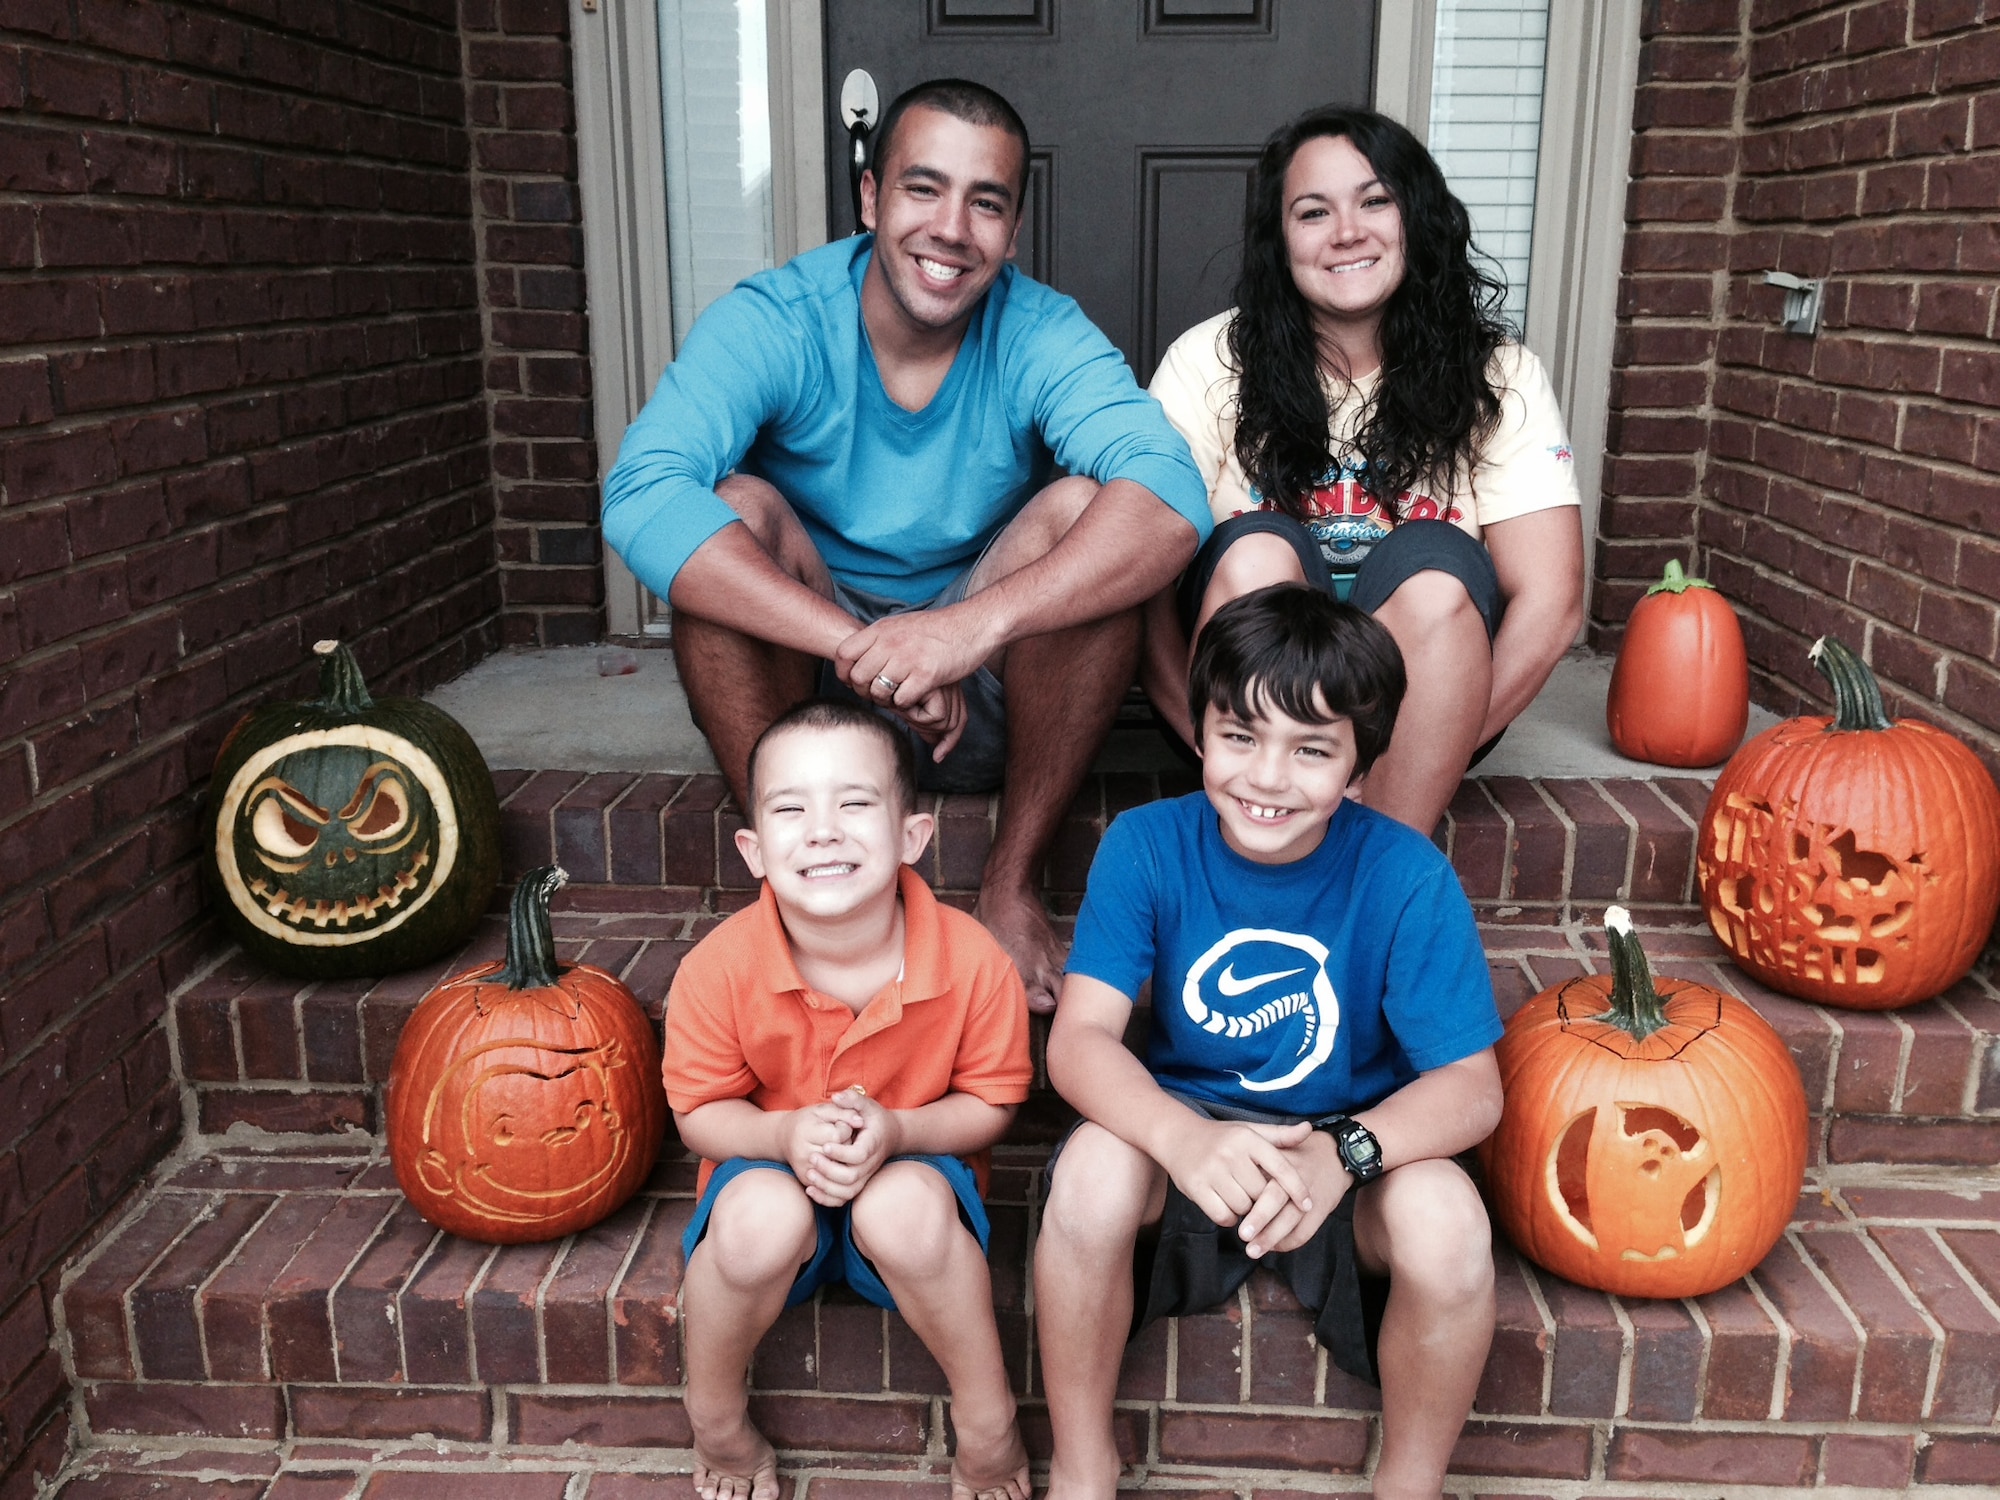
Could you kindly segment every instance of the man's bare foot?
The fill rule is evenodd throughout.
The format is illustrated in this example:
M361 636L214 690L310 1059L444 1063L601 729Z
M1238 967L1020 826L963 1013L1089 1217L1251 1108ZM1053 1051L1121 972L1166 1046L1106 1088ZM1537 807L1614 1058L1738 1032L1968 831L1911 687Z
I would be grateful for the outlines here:
M951 1500L1030 1500L1029 1457L1016 1425L1010 1422L999 1443L977 1443L970 1434L958 1430L956 1450L951 1470Z
M1038 1013L1052 1013L1056 1007L1066 955L1062 944L1057 940L1039 895L1029 887L983 887L973 912L1017 966L1027 992L1029 1010Z
M770 1444L745 1418L737 1432L717 1440L697 1437L694 1443L696 1462L692 1483L701 1500L777 1500L780 1494L776 1453Z

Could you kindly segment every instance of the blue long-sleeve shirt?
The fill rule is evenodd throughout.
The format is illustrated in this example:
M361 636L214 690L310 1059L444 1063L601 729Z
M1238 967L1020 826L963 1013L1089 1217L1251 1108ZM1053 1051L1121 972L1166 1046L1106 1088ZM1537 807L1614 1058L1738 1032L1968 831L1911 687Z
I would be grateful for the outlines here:
M1138 387L1120 354L1072 300L1006 266L977 309L946 380L923 411L908 412L889 399L861 321L860 292L874 239L864 235L830 244L747 280L706 309L625 437L604 491L605 538L646 585L664 599L688 557L734 517L713 487L733 470L767 479L788 499L837 580L910 603L938 594L1050 478L1054 464L1104 483L1119 477L1143 485L1206 536L1213 525L1205 486L1186 445L1155 400Z

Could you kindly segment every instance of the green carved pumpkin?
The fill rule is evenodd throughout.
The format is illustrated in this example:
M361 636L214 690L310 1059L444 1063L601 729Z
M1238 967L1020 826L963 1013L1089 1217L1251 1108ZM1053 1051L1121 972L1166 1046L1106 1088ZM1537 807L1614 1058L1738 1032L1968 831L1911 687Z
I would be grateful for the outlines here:
M284 974L326 979L387 974L433 960L466 940L491 898L499 877L499 814L492 776L471 736L447 714L416 699L371 697L351 652L335 641L320 641L321 693L317 701L270 706L247 715L224 742L206 797L204 866L222 921L251 955Z

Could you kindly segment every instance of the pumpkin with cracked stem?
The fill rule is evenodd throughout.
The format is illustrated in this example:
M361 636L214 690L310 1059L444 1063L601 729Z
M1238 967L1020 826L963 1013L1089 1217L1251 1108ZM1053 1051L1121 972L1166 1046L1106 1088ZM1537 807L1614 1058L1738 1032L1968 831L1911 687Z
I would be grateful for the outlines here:
M559 1238L593 1225L625 1203L650 1174L663 1138L667 1114L659 1048L652 1025L626 986L600 968L557 965L548 902L567 877L552 865L528 872L513 894L505 962L484 964L440 983L420 1002L399 1039L389 1083L387 1135L392 1165L407 1198L428 1221L455 1234L489 1243L537 1242Z
M1919 721L1889 719L1874 674L1839 641L1823 637L1811 658L1834 688L1835 714L1789 719L1748 742L1720 773L1701 822L1696 853L1700 898L1713 930L1739 966L1775 990L1851 1010L1881 1010L1917 1003L1942 993L1967 973L1987 941L2000 905L2000 790L1971 750L1949 733Z
M239 720L221 749L206 797L204 869L224 924L250 955L283 974L320 979L381 975L427 963L465 942L490 901L499 877L499 812L491 773L473 740L455 720L422 700L372 696L349 648L331 640L319 642L320 696L316 701L268 706Z
M1774 1029L1741 1000L1692 982L1654 978L1625 910L1607 911L1613 973L1573 979L1539 993L1510 1018L1496 1051L1505 1098L1501 1123L1478 1151L1497 1220L1504 1233L1535 1263L1581 1285L1629 1296L1671 1298L1700 1295L1733 1282L1761 1261L1790 1223L1802 1184L1807 1150L1806 1098L1796 1063Z

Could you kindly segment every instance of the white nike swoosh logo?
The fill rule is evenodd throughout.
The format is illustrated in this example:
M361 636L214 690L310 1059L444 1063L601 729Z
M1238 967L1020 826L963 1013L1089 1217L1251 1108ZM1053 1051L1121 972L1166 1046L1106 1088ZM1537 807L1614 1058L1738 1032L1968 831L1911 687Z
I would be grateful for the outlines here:
M1304 967L1266 973L1238 980L1233 974L1233 965L1227 967L1217 978L1217 986L1222 995L1233 998L1244 994L1266 983L1305 972Z

